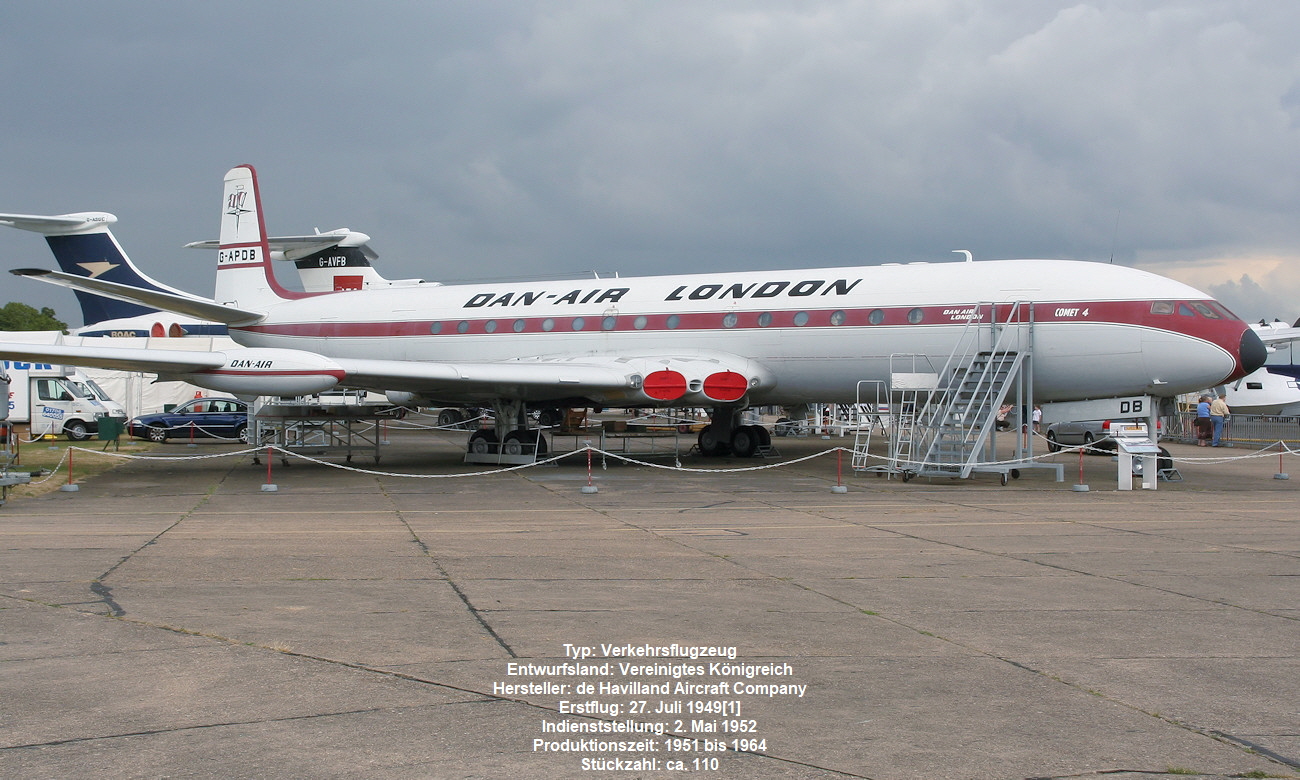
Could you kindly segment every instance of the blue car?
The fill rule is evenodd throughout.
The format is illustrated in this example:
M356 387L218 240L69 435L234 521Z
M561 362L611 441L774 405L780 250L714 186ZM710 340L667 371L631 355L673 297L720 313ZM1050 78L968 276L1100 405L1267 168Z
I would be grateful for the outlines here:
M248 407L245 402L230 398L196 398L168 412L144 415L133 419L127 425L127 433L133 437L158 442L162 442L169 438L205 437L235 440L246 443L248 439Z

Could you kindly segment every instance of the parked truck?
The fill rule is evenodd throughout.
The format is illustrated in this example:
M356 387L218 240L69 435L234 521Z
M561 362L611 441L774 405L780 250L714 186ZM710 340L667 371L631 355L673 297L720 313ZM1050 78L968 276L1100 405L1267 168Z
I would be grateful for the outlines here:
M102 400L86 385L90 380L73 367L17 361L0 361L0 372L8 376L7 411L9 424L29 424L31 437L52 434L61 434L74 441L86 440L98 431L99 419L103 417L118 418L125 423L125 412L120 405L110 399Z

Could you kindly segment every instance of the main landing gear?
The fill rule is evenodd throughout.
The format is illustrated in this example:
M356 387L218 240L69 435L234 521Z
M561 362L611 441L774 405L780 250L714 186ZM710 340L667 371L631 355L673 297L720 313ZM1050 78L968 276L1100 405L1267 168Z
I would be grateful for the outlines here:
M467 451L471 455L543 456L549 451L547 440L540 429L529 428L525 405L520 401L498 401L493 404L496 422L494 428L482 428L473 432L468 440Z
M697 444L702 455L713 457L730 455L743 458L753 457L763 448L771 446L771 436L769 431L761 426L741 424L741 410L729 407L716 407L712 410L710 423L699 432Z

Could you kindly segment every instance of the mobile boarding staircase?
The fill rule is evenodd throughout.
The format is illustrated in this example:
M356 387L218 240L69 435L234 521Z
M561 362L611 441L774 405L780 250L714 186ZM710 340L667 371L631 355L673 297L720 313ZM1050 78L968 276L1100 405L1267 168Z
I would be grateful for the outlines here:
M916 476L966 478L977 472L999 474L1003 485L1029 467L1055 469L1057 481L1063 481L1063 465L1033 461L1032 437L1020 429L1030 423L1028 411L1032 408L1033 303L982 304L964 313L967 319L954 350L940 370L935 372L925 355L891 355L888 394L891 411L891 432L887 464L868 467L866 449L855 446L854 469L900 475L905 482ZM1009 430L1014 442L1012 458L1000 461L997 456L997 427L999 415L1009 408L1020 410Z

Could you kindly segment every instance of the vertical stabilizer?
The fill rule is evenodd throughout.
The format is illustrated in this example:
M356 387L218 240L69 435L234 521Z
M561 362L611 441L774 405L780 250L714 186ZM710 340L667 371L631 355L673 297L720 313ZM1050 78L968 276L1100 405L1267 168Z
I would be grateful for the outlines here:
M114 215L103 212L82 212L55 216L0 214L0 224L43 234L60 267L65 273L153 290L179 294L185 293L151 278L137 268L122 249L109 227L118 220ZM82 312L84 325L88 326L103 322L152 314L158 310L136 304L103 297L79 290L74 291Z
M219 246L215 292L215 301L241 308L261 309L297 295L283 288L276 282L271 268L270 257L255 171L249 164L230 169L225 176L219 236Z

